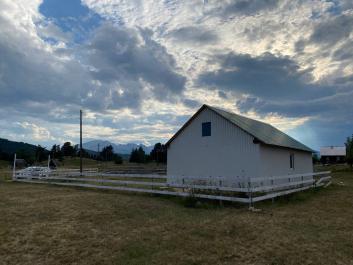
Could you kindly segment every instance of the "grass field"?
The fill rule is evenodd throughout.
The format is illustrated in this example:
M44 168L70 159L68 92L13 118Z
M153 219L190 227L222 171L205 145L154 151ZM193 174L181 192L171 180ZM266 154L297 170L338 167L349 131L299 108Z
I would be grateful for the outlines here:
M266 202L255 205L261 212L249 212L245 205L227 204L221 207L216 203L202 202L195 208L186 208L182 199L128 193L124 193L6 182L0 180L0 264L353 264L353 173L340 168L334 175L334 184L327 188L315 191L303 192L278 200L273 204Z
M0 160L0 170L3 169L3 170L9 168L10 166L10 162L2 160Z
M110 161L106 162L93 160L94 159L83 158L83 168L97 168L101 171L103 171L107 169L117 170L122 169L127 167L129 168L133 167L149 169L162 169L166 167L166 165L164 164L157 164L154 162L150 162L145 164L141 164L131 163L127 161L124 161L123 164L117 164L112 161ZM63 161L60 165L59 167L62 168L70 168L72 169L81 167L80 166L80 158L78 157L65 157ZM43 160L42 165L42 166L46 166L48 162L44 161Z

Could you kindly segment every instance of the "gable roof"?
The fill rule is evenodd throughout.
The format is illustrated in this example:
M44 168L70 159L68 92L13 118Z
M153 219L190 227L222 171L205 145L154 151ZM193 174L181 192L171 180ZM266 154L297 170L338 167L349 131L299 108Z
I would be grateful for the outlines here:
M182 127L166 144L168 146L181 132L184 128L188 126L197 115L203 110L207 108L214 112L251 135L259 141L264 144L283 147L295 149L308 152L314 152L313 150L291 137L269 124L252 119L233 113L214 107L203 105Z
M326 147L321 147L320 150L320 155L323 156L346 156L346 147L344 146L330 146Z

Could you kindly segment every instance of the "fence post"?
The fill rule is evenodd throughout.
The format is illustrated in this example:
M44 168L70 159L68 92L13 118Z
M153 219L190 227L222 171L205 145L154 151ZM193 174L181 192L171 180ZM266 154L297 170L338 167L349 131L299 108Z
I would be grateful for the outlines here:
M49 153L48 158L47 172L46 176L48 179L49 176L50 166L50 162L51 158Z
M219 206L222 207L223 207L223 203L221 199L219 201ZM219 183L219 187L222 188L222 181L220 178ZM220 196L221 195L221 191L219 189L218 195Z
M249 208L250 210L253 206L252 194L251 181L249 176L248 181L248 190L249 204Z
M14 157L13 172L13 174L12 179L15 180L16 178L16 154L15 152Z
M274 183L273 176L271 176L271 187L272 185L271 190L273 190Z

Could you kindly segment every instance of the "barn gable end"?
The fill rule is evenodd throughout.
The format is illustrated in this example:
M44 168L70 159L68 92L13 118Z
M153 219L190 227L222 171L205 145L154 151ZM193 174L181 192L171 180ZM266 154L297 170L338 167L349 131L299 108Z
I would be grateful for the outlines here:
M270 125L216 108L203 105L185 124L167 143L168 153L167 172L168 176L183 177L183 176L236 178L241 177L260 177L312 172L312 166L311 149Z
M204 108L192 117L191 121L178 132L178 136L168 143L168 162L167 167L168 175L179 176L204 176L202 177L217 176L227 177L242 176L240 177L258 175L257 167L252 167L252 163L259 164L259 145L254 142L254 137L237 127L208 108ZM210 123L211 127L211 136L202 136L202 123Z

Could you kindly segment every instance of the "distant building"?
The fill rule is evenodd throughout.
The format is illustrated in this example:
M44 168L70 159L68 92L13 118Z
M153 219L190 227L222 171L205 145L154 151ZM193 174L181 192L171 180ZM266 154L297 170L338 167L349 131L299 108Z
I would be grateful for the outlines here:
M345 146L330 146L326 147L321 147L320 150L321 162L325 164L331 164L340 163L344 163L345 161L346 154L346 150Z
M278 176L292 174L309 173L313 172L312 154L313 150L272 126L268 124L213 107L204 104L166 144L168 153L167 166L167 176L177 178L190 176L201 177L220 177L231 178L244 177L248 178L257 177Z

